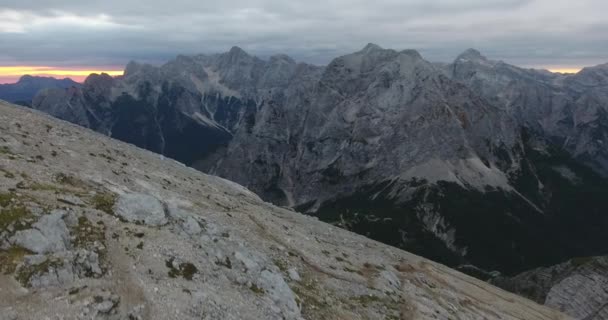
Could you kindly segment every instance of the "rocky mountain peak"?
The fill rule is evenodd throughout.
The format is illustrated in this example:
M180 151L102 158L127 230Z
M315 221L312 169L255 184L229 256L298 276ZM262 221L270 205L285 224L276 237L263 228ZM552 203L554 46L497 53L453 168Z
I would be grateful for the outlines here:
M295 60L289 56L285 54L275 54L277 55L273 55L269 58L269 62L272 64L273 63L277 63L284 62L290 64L296 64Z
M127 65L124 71L124 76L127 77L132 75L138 72L142 68L142 64L132 60Z
M237 46L233 46L226 55L232 59L233 61L245 59L250 59L251 57L246 51L241 48Z
M466 50L456 58L456 62L477 61L487 61L487 58L481 54L481 52L475 49L471 48Z
M376 44L372 43L368 43L360 52L364 53L368 53L373 51L384 50L382 47Z
M423 58L421 54L416 50L412 49L407 49L400 51L400 54L406 55L411 57L415 59L418 59L423 60Z

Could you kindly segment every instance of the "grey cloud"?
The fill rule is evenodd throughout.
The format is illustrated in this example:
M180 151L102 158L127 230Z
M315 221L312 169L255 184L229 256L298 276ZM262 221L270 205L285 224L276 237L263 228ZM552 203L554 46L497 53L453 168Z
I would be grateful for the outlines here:
M20 33L3 33L0 21L0 63L19 62L65 64L123 64L132 59L161 62L178 54L211 53L226 50L233 45L238 45L255 54L263 56L280 52L289 54L300 60L321 64L327 63L333 57L359 49L369 41L397 49L413 48L420 50L428 60L448 61L468 47L476 47L490 57L528 66L557 65L587 65L608 62L608 28L603 13L608 11L608 3L604 0L458 0L332 0L286 1L282 0L170 1L149 0L145 2L132 0L82 1L61 0L29 1L0 0L0 13L4 10L27 13L39 19L55 19L66 13L85 19L108 18L100 25L73 26L70 21L52 27L32 27Z

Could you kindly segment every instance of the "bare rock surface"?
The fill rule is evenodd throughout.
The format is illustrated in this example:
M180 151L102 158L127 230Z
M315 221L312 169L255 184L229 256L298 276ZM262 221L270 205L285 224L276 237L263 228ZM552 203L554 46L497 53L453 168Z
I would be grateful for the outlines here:
M608 319L608 257L577 258L555 266L531 270L510 278L495 278L491 282L508 290L530 298L538 302L559 310L577 319L594 320Z
M24 248L39 254L43 254L53 252L65 251L68 244L69 246L69 232L62 218L66 213L60 210L56 210L47 215L43 216L29 229L17 232L12 239L13 244Z
M379 243L300 214L268 204L243 187L223 179L207 175L169 159L33 111L0 103L0 233L0 314L7 319L487 319L570 319L566 315L410 253ZM37 230L46 237L67 239L67 243L42 249L32 246L28 249L11 240L22 231ZM144 194L154 205L139 203L136 219L131 222L118 214L122 196ZM67 195L78 197L85 205L61 201ZM159 206L160 202L166 224L161 223ZM61 237L66 228L70 237Z
M162 225L167 223L164 208L161 202L156 198L146 194L128 193L119 196L113 209L116 215L130 222L139 222L148 225L155 226Z

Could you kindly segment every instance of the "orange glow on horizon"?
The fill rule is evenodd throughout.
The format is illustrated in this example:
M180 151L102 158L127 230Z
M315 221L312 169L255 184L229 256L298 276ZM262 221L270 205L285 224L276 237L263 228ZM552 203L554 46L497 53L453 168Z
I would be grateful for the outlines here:
M0 81L1 82L17 82L22 75L41 76L48 76L58 78L70 78L75 81L81 82L92 73L96 73L98 74L105 73L111 76L118 76L123 75L123 70L113 69L104 70L104 68L94 69L85 67L83 68L75 67L71 68L67 68L44 66L0 66L0 79L5 81Z
M583 68L569 67L550 67L546 69L554 73L567 73L574 74L579 72Z

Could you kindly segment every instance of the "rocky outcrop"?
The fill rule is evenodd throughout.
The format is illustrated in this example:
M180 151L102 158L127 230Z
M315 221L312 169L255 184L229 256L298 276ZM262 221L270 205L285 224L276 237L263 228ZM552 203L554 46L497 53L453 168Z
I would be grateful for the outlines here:
M498 277L490 282L505 289L522 295L556 309L560 310L577 319L593 320L608 319L608 257L591 257L589 258L577 258L558 265L529 271L510 278Z
M268 204L248 190L232 182L191 169L177 162L30 110L0 103L0 269L0 316L21 319L40 319L51 315L68 319L86 318L117 319L378 319L394 318L415 319L571 319L559 312L506 292L441 265L294 212ZM118 212L121 195L137 195L138 199L162 202L167 221L165 225L150 225L138 222L147 215L138 209L136 221L123 220ZM35 229L50 235L46 230L63 230L64 224L69 234L66 247L52 247L40 255L10 241L17 232ZM79 198L85 204L65 203L65 195ZM125 208L149 207L144 204Z
M144 194L123 194L118 197L113 209L115 214L119 217L127 221L135 223L142 223L146 225L156 226L163 225L167 223L164 206L157 198Z
M32 228L16 232L11 241L13 244L39 254L43 254L51 252L58 252L65 251L69 243L69 233L67 228L62 219L65 213L60 211L56 211L41 217L36 223L32 225Z

